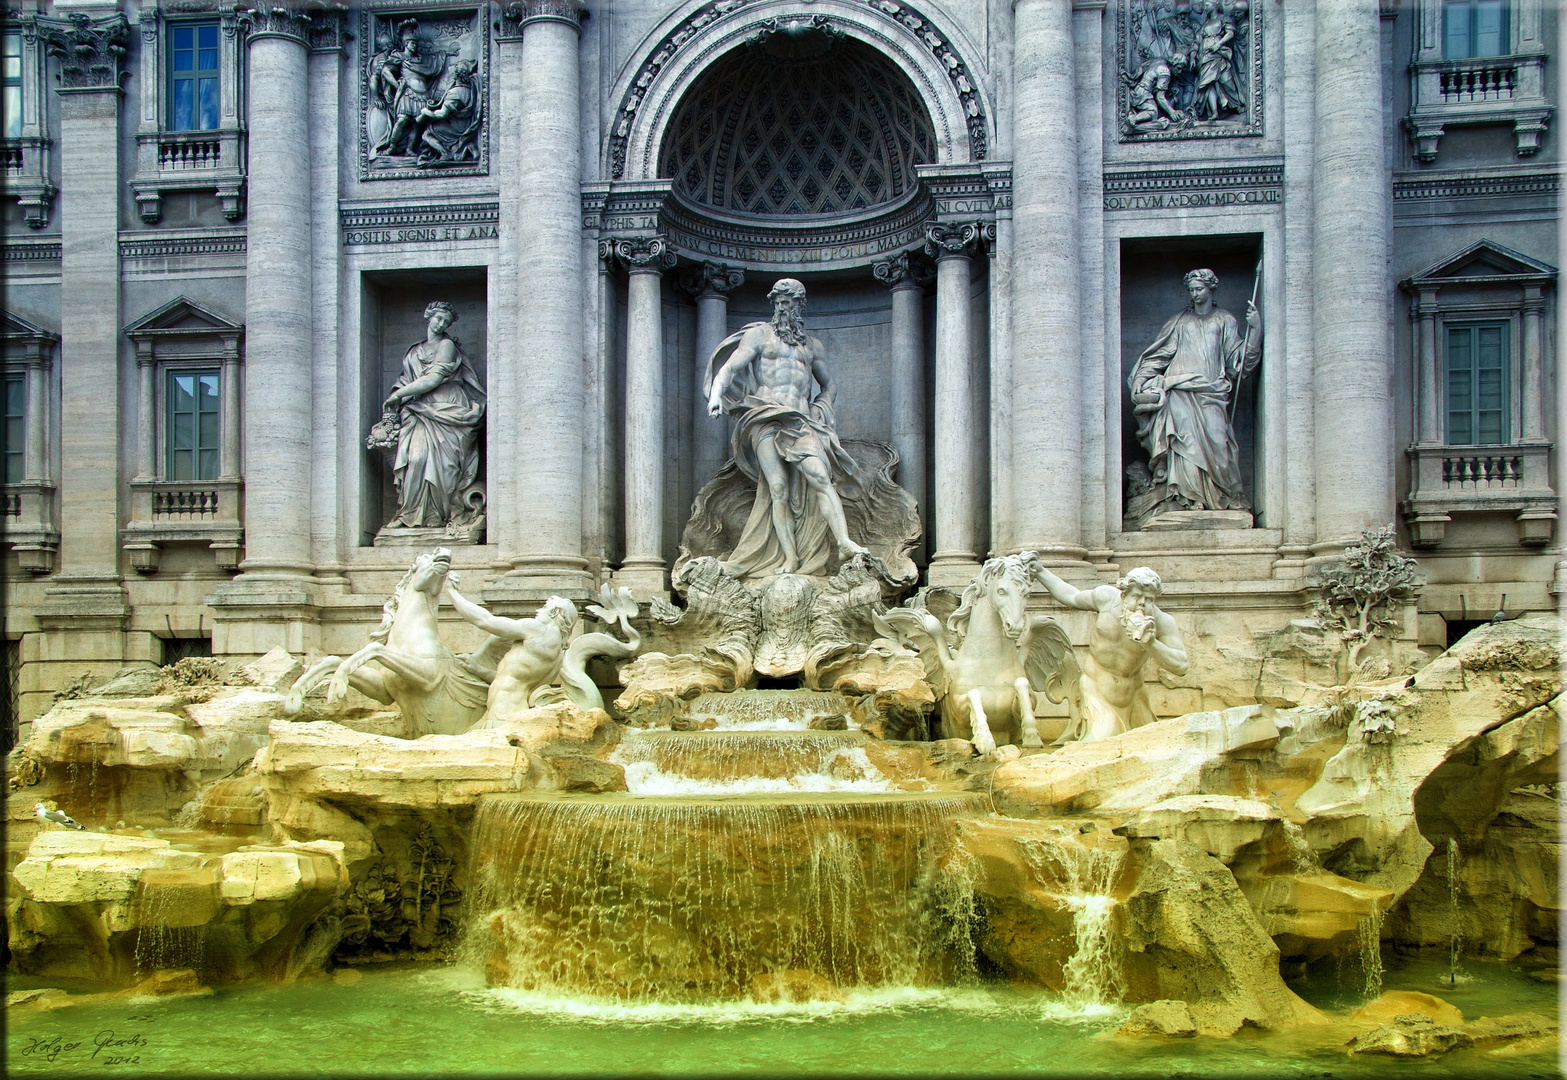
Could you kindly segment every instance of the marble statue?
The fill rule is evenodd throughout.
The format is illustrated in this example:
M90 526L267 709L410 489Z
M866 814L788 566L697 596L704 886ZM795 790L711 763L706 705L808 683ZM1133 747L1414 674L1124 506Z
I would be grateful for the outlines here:
M1042 615L1030 616L1026 609L1036 557L1030 552L987 560L945 624L920 606L906 606L877 615L873 624L882 635L919 652L938 705L940 737L970 739L981 754L990 754L1000 745L1042 746L1035 716L1035 693L1042 693L1058 703L1071 693L1070 678L1077 671L1069 638L1054 620Z
M1201 20L1196 57L1197 82L1193 108L1194 119L1216 121L1244 111L1245 105L1241 75L1237 67L1237 27L1233 13L1226 10L1222 0L1206 0L1201 7Z
M411 739L427 734L456 735L470 729L483 715L490 680L507 643L494 637L473 654L456 655L441 638L437 619L442 588L455 582L449 548L418 555L384 606L382 623L371 635L370 643L347 658L325 656L300 675L285 697L284 712L294 716L301 711L304 694L330 673L327 704L342 702L350 686L381 704L397 704Z
M1145 490L1127 500L1127 518L1139 529L1165 511L1215 510L1248 511L1252 508L1242 483L1233 416L1240 380L1256 369L1261 357L1262 323L1254 298L1246 306L1246 330L1243 336L1233 314L1214 306L1213 293L1219 281L1211 270L1197 269L1184 276L1192 306L1168 319L1155 341L1142 352L1128 379L1139 441L1148 452L1151 481Z
M607 584L601 587L602 605L590 605L588 611L606 623L618 622L628 639L624 641L605 633L589 633L572 638L580 616L571 600L550 596L535 618L514 619L498 616L462 595L453 581L447 587L454 607L465 620L507 645L489 686L486 711L479 727L494 727L538 706L565 700L582 709L604 708L603 696L585 670L586 661L599 654L622 660L637 653L641 638L629 621L638 611L629 589L614 590Z
M736 419L732 440L733 460L756 488L752 511L737 545L724 558L726 572L738 577L760 577L772 573L825 574L831 559L843 560L868 550L850 536L843 499L858 495L863 485L859 466L838 440L833 405L836 390L828 375L822 343L804 328L805 288L798 280L783 278L768 295L775 309L771 322L753 323L723 341L710 357L704 382L710 415L732 414Z
M1163 129L1189 121L1189 115L1171 102L1169 95L1173 74L1187 68L1187 58L1178 52L1167 59L1158 57L1151 58L1134 78L1123 73L1128 82L1128 124L1135 129Z
M483 529L485 496L479 478L479 434L485 411L485 395L468 358L447 331L457 317L451 305L440 301L430 303L424 313L428 322L427 339L410 347L403 358L402 371L385 403L382 420L373 429L367 445L391 453L399 508L383 532L404 529L442 529L446 538L477 542Z
M1078 589L1046 569L1032 553L1025 553L1029 574L1041 583L1054 599L1071 608L1096 612L1086 656L1079 672L1069 649L1064 659L1062 679L1070 703L1071 721L1056 742L1105 739L1155 720L1143 676L1144 664L1149 660L1179 676L1185 674L1190 663L1175 620L1154 603L1163 588L1158 574L1148 567L1135 567L1113 585L1101 585L1091 589Z

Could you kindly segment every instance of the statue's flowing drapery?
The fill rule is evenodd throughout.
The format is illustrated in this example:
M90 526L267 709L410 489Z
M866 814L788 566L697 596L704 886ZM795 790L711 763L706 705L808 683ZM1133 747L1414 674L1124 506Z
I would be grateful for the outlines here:
M439 375L442 381L435 389L402 404L394 475L400 508L390 525L409 527L437 527L466 520L471 512L464 499L477 480L479 465L478 434L485 410L485 396L469 360L453 342L450 350L440 348L445 342L423 342L413 345L404 356L402 373L394 386L394 391L430 374Z
M1164 382L1163 400L1155 407L1137 410L1137 439L1149 451L1155 494L1186 509L1250 510L1239 468L1239 452L1228 413L1234 375L1252 371L1260 359L1260 349L1249 348L1232 313L1216 308L1204 316L1188 310L1173 316L1139 358L1128 380L1134 400L1154 389L1147 384L1162 375Z

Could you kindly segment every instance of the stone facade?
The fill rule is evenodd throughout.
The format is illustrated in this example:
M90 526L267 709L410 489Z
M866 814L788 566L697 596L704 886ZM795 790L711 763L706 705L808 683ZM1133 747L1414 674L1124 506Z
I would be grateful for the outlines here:
M1562 47L1552 5L1512 0L1500 40L1449 35L1438 0L1199 4L1176 18L1141 0L527 0L506 4L380 0L357 7L7 0L4 29L15 36L20 123L7 130L5 216L7 423L5 633L14 700L29 721L71 680L207 650L222 655L353 651L407 566L407 550L374 542L398 511L390 458L365 447L432 300L445 300L487 403L478 437L484 530L446 539L468 591L500 614L526 615L551 593L587 600L609 579L664 597L693 500L728 455L728 431L701 400L707 354L729 334L772 313L765 295L785 275L807 284L810 328L829 353L841 437L892 445L926 531L914 554L925 584L962 585L986 555L1029 550L1080 587L1151 565L1192 653L1191 674L1149 684L1161 716L1197 709L1226 662L1312 610L1314 570L1364 531L1393 521L1426 582L1395 632L1410 645L1445 646L1459 624L1554 608L1561 555L1556 503L1559 141L1549 63ZM1218 275L1214 304L1242 321L1251 296L1267 329L1228 410L1252 524L1201 516L1176 529L1129 529L1126 510L1141 463L1127 375L1167 318L1188 302L1181 275L1200 266ZM1057 612L1075 643L1088 641L1087 616ZM750 81L702 77L738 57Z

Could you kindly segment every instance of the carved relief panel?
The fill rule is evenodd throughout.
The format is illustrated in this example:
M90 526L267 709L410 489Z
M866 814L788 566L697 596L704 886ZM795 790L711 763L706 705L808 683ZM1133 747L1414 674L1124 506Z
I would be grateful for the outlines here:
M433 175L484 175L488 174L489 43L481 10L452 11L373 10L362 13L360 147L361 178L369 181Z
M1121 142L1262 135L1261 103L1263 48L1260 7L1254 0L1120 0L1117 22L1117 107Z

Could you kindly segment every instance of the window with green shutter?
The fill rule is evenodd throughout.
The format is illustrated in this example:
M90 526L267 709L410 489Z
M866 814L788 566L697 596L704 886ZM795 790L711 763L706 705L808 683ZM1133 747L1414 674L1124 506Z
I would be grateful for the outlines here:
M1447 441L1448 445L1486 445L1505 444L1510 441L1509 418L1510 404L1507 323L1477 323L1473 324L1447 325L1445 357L1446 377Z
M169 27L169 131L215 130L219 125L219 28L217 23L178 23Z
M25 414L26 394L24 377L19 374L5 376L5 405L4 424L5 446L4 483L9 484L21 483L25 474Z
M167 407L167 479L173 481L205 481L218 479L219 473L219 374L217 370L203 371L169 371Z

